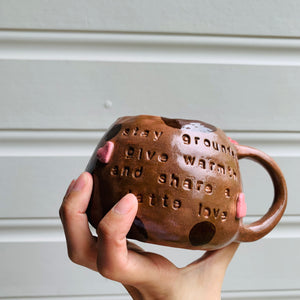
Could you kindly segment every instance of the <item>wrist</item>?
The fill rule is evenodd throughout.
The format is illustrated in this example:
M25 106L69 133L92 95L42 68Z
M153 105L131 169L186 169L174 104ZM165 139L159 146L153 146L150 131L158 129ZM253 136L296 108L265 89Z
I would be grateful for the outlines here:
M160 289L148 287L149 288L138 288L130 286L124 285L133 300L180 300L184 299L177 296L172 290L166 291L160 288Z
M211 300L221 300L221 289L214 286L214 284L211 284L211 287L204 286L200 283L194 284L184 284L182 282L176 285L175 282L171 288L167 288L161 287L158 290L157 287L143 287L137 288L130 286L125 286L125 287L131 296L133 300L183 300L181 299L190 300L200 299Z

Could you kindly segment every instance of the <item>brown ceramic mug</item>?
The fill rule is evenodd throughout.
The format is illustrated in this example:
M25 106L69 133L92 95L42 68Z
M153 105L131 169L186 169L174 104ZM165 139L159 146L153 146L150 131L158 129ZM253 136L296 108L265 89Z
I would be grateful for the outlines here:
M127 237L146 242L190 249L214 250L223 247L232 242L245 242L254 241L263 237L273 229L282 217L287 203L287 190L285 180L279 168L272 158L257 149L240 145L226 136L223 131L209 124L195 120L171 119L155 116L142 115L120 118L113 124L100 141L87 167L94 180L93 192L87 213L90 223L95 227L106 213L127 193L135 194L139 203L137 215ZM274 187L274 200L268 212L259 220L248 225L242 224L246 211L238 160L242 158L249 158L261 164L271 176Z

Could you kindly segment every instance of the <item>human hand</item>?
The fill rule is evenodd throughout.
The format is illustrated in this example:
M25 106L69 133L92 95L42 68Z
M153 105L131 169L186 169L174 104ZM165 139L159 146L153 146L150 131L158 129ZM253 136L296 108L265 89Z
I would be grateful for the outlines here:
M105 277L123 284L133 299L162 299L166 300L187 299L220 299L222 285L226 270L239 244L234 243L220 250L206 252L202 257L183 268L178 268L166 258L157 254L144 251L133 243L127 241L126 236L133 222L137 212L138 204L136 197L132 194L127 194L108 212L100 222L97 229L97 237L93 236L89 229L86 211L92 191L93 181L92 176L85 171L76 181L72 181L67 191L59 211L65 233L69 257L73 262L98 272Z

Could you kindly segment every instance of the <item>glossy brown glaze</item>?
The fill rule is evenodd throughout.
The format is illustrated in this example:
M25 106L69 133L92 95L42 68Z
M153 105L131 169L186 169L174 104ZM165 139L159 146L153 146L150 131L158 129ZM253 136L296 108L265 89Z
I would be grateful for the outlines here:
M234 241L253 241L264 236L278 223L286 207L287 196L285 180L279 168L270 157L256 149L239 145L227 137L223 131L209 124L195 120L171 119L153 116L142 115L138 116L119 118L106 133L96 148L87 168L94 178L93 192L88 210L89 221L95 227L106 213L127 193L135 193L139 202L138 214L127 237L142 241L181 248L211 250L221 248ZM263 165L269 173L274 183L275 195L271 208L263 218L252 224L245 226L242 220L244 212L242 188L238 159L244 157L252 159Z

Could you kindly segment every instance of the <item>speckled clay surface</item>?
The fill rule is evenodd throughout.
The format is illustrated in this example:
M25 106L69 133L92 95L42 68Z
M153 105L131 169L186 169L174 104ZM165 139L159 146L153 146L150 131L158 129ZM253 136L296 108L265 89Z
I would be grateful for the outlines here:
M127 193L135 193L139 202L138 214L127 237L142 241L181 248L211 250L221 248L234 241L254 241L264 236L278 223L286 207L287 196L285 180L279 168L271 158L258 150L245 146L241 146L226 136L223 131L209 124L195 120L170 119L161 117L143 115L119 118L109 129L99 143L86 169L93 175L94 183L93 192L88 210L89 221L95 227L106 213ZM242 219L246 213L246 206L241 181L238 159L245 157L252 159L264 166L271 176L275 189L275 198L271 208L263 218L250 225L244 225ZM271 199L262 199L263 202Z

